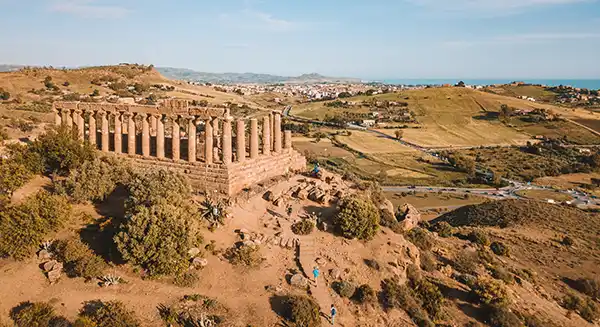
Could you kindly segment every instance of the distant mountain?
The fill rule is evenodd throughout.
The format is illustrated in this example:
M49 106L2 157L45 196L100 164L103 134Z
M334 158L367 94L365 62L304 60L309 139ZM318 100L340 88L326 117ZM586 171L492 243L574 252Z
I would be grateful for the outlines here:
M239 84L252 83L265 84L288 83L321 83L325 82L334 83L349 83L347 82L359 83L361 79L349 78L327 77L315 73L302 75L297 77L281 76L267 74L245 73L213 73L199 72L189 69L165 67L157 67L156 70L166 77L172 79L225 84Z
M18 65L6 65L0 64L0 72L7 72L16 71L26 66Z

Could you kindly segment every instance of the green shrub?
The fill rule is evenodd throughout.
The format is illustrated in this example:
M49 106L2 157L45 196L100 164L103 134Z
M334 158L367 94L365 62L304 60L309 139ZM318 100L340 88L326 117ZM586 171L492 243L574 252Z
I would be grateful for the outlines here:
M420 265L423 270L428 272L432 272L436 270L437 270L437 262L433 254L432 253L427 251L428 252L421 252L420 261Z
M491 275L496 279L500 280L509 285L513 284L514 282L514 278L512 274L507 270L504 268L500 266L495 266L491 268Z
M189 271L182 274L177 275L174 279L174 284L181 287L192 287L196 284L197 284L199 280L199 277L195 272Z
M490 248L493 252L495 254L501 256L509 256L510 254L509 248L504 243L500 242L492 242L490 246Z
M489 316L488 320L491 327L522 327L523 324L517 315L510 310L506 305L494 305L492 306L488 306L485 308Z
M67 179L57 183L55 187L58 192L66 194L72 197L76 202L97 201L102 201L115 190L119 184L126 184L131 174L130 169L115 158L109 157L102 158L84 162L81 167L72 170Z
M49 327L51 322L55 317L55 313L54 309L50 304L43 302L37 302L33 303L29 302L21 302L18 306L13 308L10 313L11 318L14 322L16 327Z
M510 301L507 290L503 283L499 281L485 277L480 277L482 278L478 278L472 288L472 293L475 295L479 302L488 305L501 305L508 304Z
M103 259L91 251L88 246L76 238L72 239L57 241L54 246L57 257L58 260L64 263L64 267L68 274L75 277L82 277L88 280L102 276L103 273L106 267L106 264Z
M463 250L457 254L455 258L453 263L453 267L458 271L464 273L473 275L476 274L477 269L480 263L478 254L479 253L467 250Z
M579 291L595 299L600 299L600 280L599 280L595 278L581 278L576 281L576 286Z
M578 310L581 317L591 323L593 323L599 320L600 318L600 310L596 302L590 299L586 299L582 304Z
M422 304L422 308L428 312L430 317L436 320L442 318L443 312L443 306L445 302L444 298L441 292L437 286L424 278L411 285L414 291L414 294L418 297Z
M433 227L433 231L437 232L439 236L445 238L450 237L453 235L454 231L453 227L447 222L444 221L436 223Z
M347 197L341 202L338 214L334 218L334 224L344 237L351 238L357 238L363 240L369 240L373 238L379 227L379 213L372 202L363 200L356 197Z
M245 246L243 245L239 246L235 246L226 250L225 257L229 260L231 264L236 265L252 267L255 267L262 263L263 259L261 255L257 246Z
M363 284L357 288L353 297L357 302L363 304L376 302L377 298L376 294L374 290L371 286L367 284Z
M80 312L78 321L75 324L76 327L78 322L83 322L87 323L91 322L95 324L95 326L110 327L138 327L142 325L139 320L132 311L128 310L122 302L116 301L103 302L99 300L86 302L83 309Z
M574 239L568 236L565 236L562 241L561 243L566 246L573 246L575 242L574 243Z
M192 222L196 214L191 206L184 204L171 203L164 199L156 199L151 207L139 206L132 209L133 213L128 213L125 221L114 238L115 243L120 253L124 259L147 270L150 275L169 275L182 273L188 269L189 265L188 251L194 244L195 240Z
M472 242L478 245L485 246L489 246L490 242L488 236L481 230L474 230L468 235L468 239Z
M401 285L397 279L386 279L382 281L382 296L384 305L388 308L396 308L405 310L414 322L420 327L433 327L435 326L428 316L426 311L421 306L413 294L411 289L404 285Z
M71 213L71 207L64 197L50 195L48 192L42 191L29 198L22 204L15 206L9 206L0 211L0 257L11 257L18 260L23 259L33 254L44 239L48 233L56 231L66 223L70 217Z
M425 229L419 227L415 227L408 232L407 235L407 239L420 249L424 251L430 251L435 244L435 240L431 234Z
M127 211L131 212L135 208L142 205L148 207L160 201L164 201L173 205L191 200L192 190L186 178L182 175L172 171L164 169L145 169L134 173L130 182L126 185L130 194L126 204Z
M80 141L75 133L66 127L61 127L55 130L51 130L41 136L29 145L28 150L40 156L44 164L44 169L48 172L62 174L66 174L71 170L79 167L86 161L93 160L95 156L94 150L89 144L85 144Z
M25 167L33 174L42 174L45 170L45 164L43 156L37 152L31 151L30 147L24 145L18 144L10 144L6 146L8 159L17 164L19 164Z
M31 179L32 175L31 171L28 170L27 167L20 163L12 160L6 159L0 159L0 195L5 195L12 196L13 192L23 186Z
M355 294L356 288L352 283L345 281L337 281L332 284L332 286L333 290L341 296L341 297L350 298Z
M396 218L393 213L386 209L382 210L380 210L380 225L386 227L390 228L395 229L398 224L398 220Z
M303 219L303 220L293 224L291 228L293 233L299 235L307 235L311 234L314 228L314 223L311 221L307 219Z
M299 327L314 327L321 326L320 307L318 303L312 298L305 296L289 296L286 300L284 304L287 310L285 318Z

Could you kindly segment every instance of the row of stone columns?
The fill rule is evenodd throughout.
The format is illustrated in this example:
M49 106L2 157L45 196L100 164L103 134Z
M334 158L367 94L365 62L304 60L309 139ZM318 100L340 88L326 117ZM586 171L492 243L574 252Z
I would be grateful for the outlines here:
M180 161L180 127L178 117L166 117L162 115L150 115L143 113L110 113L114 118L114 152L118 154L125 152L122 145L123 124L126 119L128 138L127 151L128 155L136 155L136 130L135 117L142 117L141 143L142 155L146 157L151 157L150 134L150 125L155 126L156 136L156 158L165 158L165 125L164 118L170 119L172 123L172 159ZM205 132L204 137L204 161L209 164L213 163L218 155L219 142L222 150L221 160L225 165L233 162L232 132L232 117L223 118L221 138L218 138L219 118L204 119ZM263 117L262 130L262 154L281 153L282 149L281 115L278 113ZM100 111L88 111L88 142L96 147L98 124L101 129L101 150L109 153L109 113ZM64 124L70 127L76 126L78 136L81 140L85 140L85 127L84 112L76 110L55 111L55 124L59 125ZM193 162L197 161L197 126L200 121L195 116L183 117L187 122L188 148L188 161ZM236 162L244 162L247 156L245 135L246 125L244 120L236 120ZM258 119L252 118L250 122L249 153L250 159L258 159L259 153ZM285 131L283 148L291 150L291 131ZM99 116L100 122L96 121Z

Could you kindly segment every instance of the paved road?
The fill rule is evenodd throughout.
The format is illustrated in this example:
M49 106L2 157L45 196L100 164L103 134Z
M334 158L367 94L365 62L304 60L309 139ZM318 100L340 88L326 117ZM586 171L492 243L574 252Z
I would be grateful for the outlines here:
M550 188L527 184L503 178L504 181L508 182L510 186L498 189L492 188L488 189L470 188L450 188L422 186L386 186L382 187L384 191L393 192L424 192L439 193L437 192L456 194L471 194L496 199L525 199L516 193L522 190L555 190ZM420 151L428 155L434 156L441 160L447 161L431 151L435 150L425 148L415 144L402 140L379 131L370 129L355 125L349 125L348 128L362 130L376 134L382 137L396 141L404 145ZM571 190L558 190L557 192L569 195L573 198L572 204L585 207L589 206L600 205L600 200L592 197L582 192ZM312 123L313 124L340 127L337 125L295 116L290 114L292 106L287 106L282 110L282 114L289 119L295 121ZM485 173L484 171L478 170L479 173Z

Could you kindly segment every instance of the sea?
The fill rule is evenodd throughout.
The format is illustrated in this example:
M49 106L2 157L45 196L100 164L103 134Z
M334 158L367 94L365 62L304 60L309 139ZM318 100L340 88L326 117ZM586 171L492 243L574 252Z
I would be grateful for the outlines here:
M538 84L548 86L559 86L559 85L596 90L600 90L600 79L385 79L383 80L377 80L372 82L379 82L387 84L400 85L438 85L451 84L453 85L461 81L468 85L483 85L506 84L516 81L524 82L530 84Z

